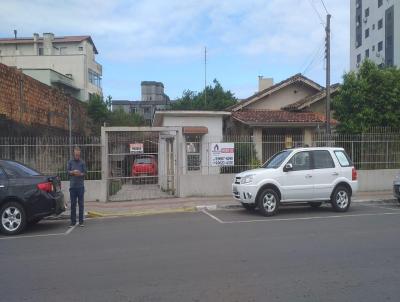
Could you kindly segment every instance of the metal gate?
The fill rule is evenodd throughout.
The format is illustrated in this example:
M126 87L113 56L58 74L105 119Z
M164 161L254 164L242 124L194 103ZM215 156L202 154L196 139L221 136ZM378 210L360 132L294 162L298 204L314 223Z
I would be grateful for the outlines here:
M103 179L106 179L107 187L107 201L125 201L151 199L166 198L176 196L177 179L176 174L178 129L167 127L106 127L101 129L105 155L103 159L104 175Z

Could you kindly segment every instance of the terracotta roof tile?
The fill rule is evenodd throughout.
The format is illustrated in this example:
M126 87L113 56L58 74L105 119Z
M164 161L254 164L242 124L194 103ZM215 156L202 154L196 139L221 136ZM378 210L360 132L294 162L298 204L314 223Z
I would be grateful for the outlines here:
M237 120L249 125L259 125L264 124L266 125L276 123L325 123L325 117L322 113L306 112L295 112L279 110L243 110L243 111L232 112L232 117ZM338 122L332 119L330 123L335 124Z

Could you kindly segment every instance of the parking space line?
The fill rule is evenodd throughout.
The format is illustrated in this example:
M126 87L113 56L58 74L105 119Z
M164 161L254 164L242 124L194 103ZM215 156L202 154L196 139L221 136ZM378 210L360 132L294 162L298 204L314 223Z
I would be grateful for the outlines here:
M303 217L291 218L287 218L267 219L269 218L264 219L246 220L228 221L224 221L217 217L204 210L202 212L214 220L222 224L248 223L259 222L271 222L294 221L303 221L312 220L333 219L340 218L363 217L373 216L394 215L400 215L400 211L396 212L375 213L359 214L342 215L322 216Z
M387 210L389 209L391 210L400 211L400 208L387 207L375 205L367 204L358 204L360 205L368 207L378 208Z
M66 236L70 234L76 227L77 226L74 226L61 233L40 234L34 235L28 235L16 236L4 237L0 238L0 240L9 240L13 239L32 238L43 237L62 236Z
M207 211L205 209L201 211L201 212L205 214L214 220L215 220L220 223L222 223L220 224L226 223L217 217L211 214Z

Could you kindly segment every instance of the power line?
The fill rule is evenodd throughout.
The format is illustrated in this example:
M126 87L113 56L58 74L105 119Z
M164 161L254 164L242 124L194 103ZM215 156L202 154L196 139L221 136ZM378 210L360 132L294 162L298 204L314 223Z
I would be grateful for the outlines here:
M326 14L330 14L329 13L324 2L324 0L321 0L321 2L325 10Z
M313 0L308 0L308 1L316 14L320 21L323 26L324 28L325 26L325 24L323 19L321 15L315 6Z
M303 66L305 68L302 68L303 72L301 73L305 74L314 63L316 59L320 56L324 46L325 41L323 39L322 43L318 44L315 52L312 53L310 61L309 61L307 65L307 62L306 60L306 66L304 63Z

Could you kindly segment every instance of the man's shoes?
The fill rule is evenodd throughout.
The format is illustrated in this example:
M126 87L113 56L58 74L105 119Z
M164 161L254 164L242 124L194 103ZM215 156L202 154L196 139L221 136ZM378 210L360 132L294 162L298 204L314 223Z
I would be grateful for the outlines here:
M74 227L76 224L70 224L69 227L70 228Z
M79 224L80 227L84 227L84 224L82 223Z

